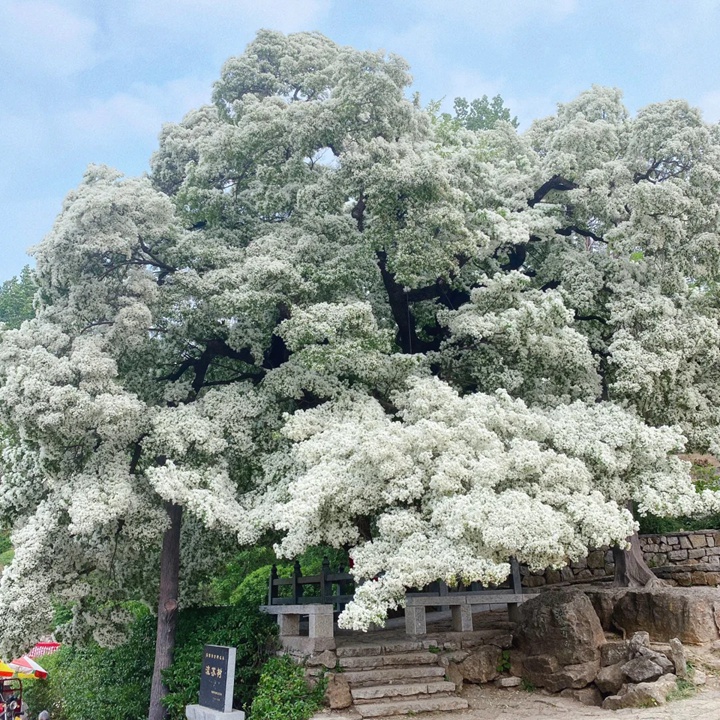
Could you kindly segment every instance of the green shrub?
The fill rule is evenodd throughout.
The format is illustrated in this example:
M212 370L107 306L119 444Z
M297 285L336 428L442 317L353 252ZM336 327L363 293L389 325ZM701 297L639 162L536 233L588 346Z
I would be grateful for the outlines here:
M237 647L233 707L241 710L249 707L259 679L261 669L270 652L275 646L276 625L273 618L259 612L259 607L265 600L269 567L251 573L235 591L236 604L228 607L187 609L180 614L178 623L176 645L173 665L163 674L169 693L164 701L173 720L182 720L185 716L185 705L198 703L203 646L207 644Z
M279 577L291 577L293 570L293 563L285 559L279 561L270 547L259 546L241 550L225 565L223 572L212 580L209 589L211 602L216 605L235 604L239 587L247 578L255 573L265 574L265 586L259 601L264 604L267 593L267 576L272 565L276 564ZM348 568L348 555L346 551L323 546L311 547L298 558L303 576L320 574L323 560L326 556L334 573L341 567ZM317 594L317 588L308 585L303 588L306 596ZM290 596L290 586L284 586L279 589L279 596Z
M678 678L676 682L676 687L667 696L667 701L670 702L687 699L694 696L697 692L696 686L689 680Z
M164 700L172 720L183 720L186 705L198 702L203 645L210 644L237 647L234 707L241 709L249 708L256 691L263 667L275 645L276 625L273 618L259 612L259 606L266 603L268 582L274 554L266 548L256 548L239 554L228 578L216 580L210 595L212 599L222 598L229 606L184 609L179 613L174 661L163 676L170 693ZM145 607L136 609L137 617L130 630L128 642L112 650L93 644L86 647L66 647L41 661L50 674L46 681L27 681L26 698L32 717L47 708L54 720L143 720L147 715L154 657L156 620ZM301 560L304 574L319 573L325 549L309 551ZM71 610L60 605L57 609L57 619L63 619ZM310 707L313 692L303 690L304 706ZM343 553L331 553L333 568L342 561ZM286 563L279 566L279 572L289 575L293 565ZM274 715L291 720L301 715Z
M503 650L498 661L496 669L500 673L510 672L511 662L510 654L509 650Z
M321 707L325 689L325 683L321 681L313 689L307 684L303 667L294 663L288 656L270 658L263 667L258 687L250 712L250 720L307 720Z
M696 518L688 517L659 517L649 514L638 518L641 534L661 534L686 531L690 531L710 529L720 529L720 515L705 516Z
M0 554L4 553L13 548L10 541L9 535L7 531L0 531Z
M676 532L712 529L720 529L720 514L698 517L660 517L649 514L638 518L640 526L640 534L662 534ZM693 463L691 470L692 477L697 491L709 490L716 491L720 490L720 478L717 467L703 460Z
M211 580L210 587L211 599L214 604L220 606L232 603L232 595L249 575L259 569L270 566L277 561L273 550L269 547L258 546L243 549L237 553L231 561L226 564L221 574Z
M65 646L40 662L49 672L47 680L27 681L25 697L32 718L46 708L54 720L144 720L147 716L154 659L156 620L148 611L132 624L128 642L111 650L92 644L86 647ZM164 676L171 693L165 698L171 717L177 720L185 717L185 705L197 703L198 698L203 644L227 645L237 647L234 707L240 708L249 706L259 678L261 668L274 644L275 624L272 618L261 614L258 609L264 595L269 567L264 577L253 574L238 588L239 604L235 607L187 609L179 613L174 662Z
M147 717L154 653L155 619L147 612L133 623L127 643L112 649L103 648L95 644L80 648L65 646L52 655L42 658L40 662L48 672L47 680L26 681L24 695L32 718L46 708L54 720L142 720Z
M51 655L45 656L37 660L48 672L48 678L44 680L23 680L23 698L29 709L29 717L35 717L43 710L48 710L53 720L66 720L61 697L58 692L59 685L56 681L56 676L58 672L58 667L66 663L69 652L69 648L63 648Z
M12 561L14 553L10 540L8 531L0 531L0 571Z

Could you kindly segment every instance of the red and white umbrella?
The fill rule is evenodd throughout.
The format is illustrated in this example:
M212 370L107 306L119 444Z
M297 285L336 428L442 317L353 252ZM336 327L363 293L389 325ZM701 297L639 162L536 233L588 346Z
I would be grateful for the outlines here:
M15 674L15 670L9 666L9 665L2 661L0 661L0 678L11 678Z
M61 647L60 643L52 641L41 641L28 651L27 656L31 658L35 658L54 653L56 651Z
M8 665L16 671L19 675L23 675L40 679L46 679L48 674L46 670L40 666L37 662L27 655L24 655L11 661Z

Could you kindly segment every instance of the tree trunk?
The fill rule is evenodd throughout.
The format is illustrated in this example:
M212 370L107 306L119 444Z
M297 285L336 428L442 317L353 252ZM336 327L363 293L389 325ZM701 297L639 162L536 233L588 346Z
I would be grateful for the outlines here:
M178 602L180 551L180 536L182 513L182 507L167 501L165 505L170 521L170 525L164 534L161 555L160 588L159 594L155 661L152 681L149 712L149 720L163 720L166 714L162 701L168 691L162 680L162 671L170 666L173 659Z
M621 587L646 587L656 585L665 585L664 581L658 578L646 563L644 559L640 545L638 533L637 532L628 538L631 547L627 550L622 549L617 546L613 546L614 574L614 585ZM626 508L633 514L633 501L626 501Z
M617 546L613 546L613 557L615 565L614 578L614 584L623 587L643 587L655 584L663 584L661 580L657 577L645 562L641 551L638 534L634 533L628 540L631 546L629 550L622 549Z

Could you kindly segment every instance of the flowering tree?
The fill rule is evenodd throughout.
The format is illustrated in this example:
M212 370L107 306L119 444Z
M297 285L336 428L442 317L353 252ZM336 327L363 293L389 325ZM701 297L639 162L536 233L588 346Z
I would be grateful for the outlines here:
M15 328L19 327L23 320L29 319L34 315L32 303L34 295L37 289L31 269L26 265L18 276L4 282L0 287L0 319L6 326Z
M591 545L618 544L620 553L636 526L626 504L659 514L686 514L716 503L713 493L696 494L680 451L717 449L719 420L717 275L720 172L720 133L681 101L651 106L630 119L617 91L595 87L521 135L506 121L477 132L405 99L408 71L401 58L339 47L320 35L261 32L244 54L226 62L212 102L163 129L149 178L127 179L104 167L90 167L81 186L69 195L52 232L37 249L37 317L1 335L0 406L4 431L2 511L17 553L0 580L1 646L18 647L50 620L56 599L72 606L75 618L66 631L112 641L124 623L123 601L158 598L158 637L151 719L162 717L160 671L170 662L177 602L193 603L198 574L235 545L281 533L278 551L291 557L319 542L350 549L358 579L365 580L340 622L363 629L403 601L404 589L436 579L498 581L507 574L510 554L538 568L583 556ZM630 562L624 580L640 577Z

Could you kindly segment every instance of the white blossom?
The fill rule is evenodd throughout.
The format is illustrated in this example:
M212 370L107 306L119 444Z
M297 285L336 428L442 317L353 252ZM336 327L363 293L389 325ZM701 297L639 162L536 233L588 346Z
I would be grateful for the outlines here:
M10 653L26 646L51 623L53 601L73 611L64 638L119 640L128 597L155 605L160 542L168 524L166 502L183 505L181 603L198 602L199 581L236 547L275 533L278 552L292 558L317 543L350 549L359 590L341 618L345 627L366 628L403 603L406 590L434 581L499 583L508 574L510 555L538 568L580 558L591 547L624 543L637 526L625 505L665 516L718 510L718 492L694 490L683 450L720 452L718 282L720 259L720 133L682 100L653 104L631 117L618 90L594 87L519 135L508 122L474 133L407 100L408 67L396 56L341 47L317 33L260 32L243 54L226 62L210 104L163 128L148 178L126 178L108 167L90 166L80 186L69 194L51 232L37 247L37 316L17 330L0 329L0 524L12 530L15 558L0 578L0 648Z

